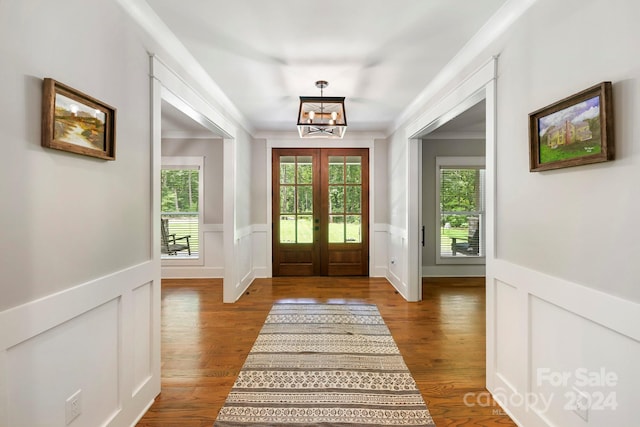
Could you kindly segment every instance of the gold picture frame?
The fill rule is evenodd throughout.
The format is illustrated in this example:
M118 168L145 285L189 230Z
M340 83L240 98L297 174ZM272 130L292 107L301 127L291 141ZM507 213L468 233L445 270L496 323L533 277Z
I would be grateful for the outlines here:
M529 114L530 160L530 171L534 172L608 161L614 159L614 138L612 86L611 82L603 82Z
M107 160L115 160L115 135L116 109L107 104L77 90L50 78L45 78L43 82L42 117L42 146L54 149L75 153Z

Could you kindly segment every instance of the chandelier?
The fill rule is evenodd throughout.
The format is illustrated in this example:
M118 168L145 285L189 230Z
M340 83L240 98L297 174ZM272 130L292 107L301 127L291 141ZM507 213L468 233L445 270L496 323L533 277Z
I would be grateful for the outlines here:
M300 104L297 127L301 138L334 138L341 139L346 131L347 123L344 105L345 97L323 97L323 91L328 85L327 81L319 80L315 84L321 91L320 97L304 96L300 96Z

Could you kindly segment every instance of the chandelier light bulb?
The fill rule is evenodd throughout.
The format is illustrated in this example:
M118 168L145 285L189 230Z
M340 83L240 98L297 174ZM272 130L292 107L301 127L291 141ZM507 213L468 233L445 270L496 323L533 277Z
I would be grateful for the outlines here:
M331 114L332 121L336 122L334 121L336 120L338 115L337 112L333 111ZM331 124L333 124L332 122Z
M315 112L313 111L309 111L308 115L310 120L313 120L315 116Z

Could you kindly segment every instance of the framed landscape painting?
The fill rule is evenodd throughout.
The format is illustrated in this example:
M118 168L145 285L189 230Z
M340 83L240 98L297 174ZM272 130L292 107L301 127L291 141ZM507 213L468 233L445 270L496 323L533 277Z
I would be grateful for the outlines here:
M612 100L612 87L611 82L603 82L590 88L529 114L530 156L530 171L533 172L608 161L614 159L613 113Z
M43 83L42 120L42 146L108 160L115 160L115 131L116 109L94 98L68 86L49 78L45 78Z

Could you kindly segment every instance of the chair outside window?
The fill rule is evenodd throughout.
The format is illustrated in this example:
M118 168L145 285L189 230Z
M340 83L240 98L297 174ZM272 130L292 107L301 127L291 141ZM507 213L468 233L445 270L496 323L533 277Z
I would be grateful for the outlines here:
M169 233L169 219L161 219L161 241L162 245L161 250L162 254L176 255L180 252L186 250L188 251L188 255L191 255L191 249L189 240L191 236L189 235L178 237L177 238L175 233Z
M459 242L460 238L453 237L451 238L452 242L451 247L453 257L458 253L460 254L478 256L480 251L480 245L479 230L480 229L476 228L472 235L466 239L462 238L462 239L467 240Z

